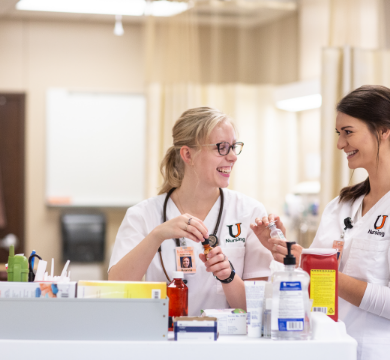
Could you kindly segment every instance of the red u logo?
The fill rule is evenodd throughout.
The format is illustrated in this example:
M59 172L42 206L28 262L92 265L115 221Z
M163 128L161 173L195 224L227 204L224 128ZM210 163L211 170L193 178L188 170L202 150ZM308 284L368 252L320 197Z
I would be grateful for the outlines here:
M383 219L381 224L378 228L377 225L378 221L382 215L379 215L374 225L374 228L378 230L379 229L383 228L384 225L388 216L387 215L383 215Z
M232 230L233 226L234 225L228 225L229 231L230 236L234 238L237 238L241 233L241 223L234 224L237 226L237 233L238 234L234 235Z

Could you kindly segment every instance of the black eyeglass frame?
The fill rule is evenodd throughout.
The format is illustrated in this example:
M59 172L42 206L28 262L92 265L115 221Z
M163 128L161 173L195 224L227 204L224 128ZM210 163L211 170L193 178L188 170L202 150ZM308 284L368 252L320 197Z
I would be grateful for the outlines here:
M200 146L217 146L218 151L219 155L224 156L228 155L230 152L230 150L231 148L235 155L240 155L242 151L244 144L243 142L237 142L231 145L227 142L219 142L221 143L211 144L204 144ZM228 149L226 154L221 154L220 149L221 144L226 144L228 145ZM241 145L241 149L239 153L236 153L235 150L234 150L237 144Z

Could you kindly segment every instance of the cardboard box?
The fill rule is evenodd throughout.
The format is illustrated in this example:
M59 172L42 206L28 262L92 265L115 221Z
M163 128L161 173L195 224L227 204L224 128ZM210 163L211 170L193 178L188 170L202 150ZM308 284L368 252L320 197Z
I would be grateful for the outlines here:
M62 283L46 281L47 282L0 282L0 298L76 298L76 282L64 282Z
M174 339L177 341L186 340L184 341L193 340L212 341L216 341L218 337L217 326L217 319L214 317L175 317L173 321L174 327Z
M244 310L238 309L206 309L201 311L202 316L214 317L217 318L218 324L218 330L219 334L224 335L245 335L247 332L246 322L247 318L247 314Z
M144 282L108 281L92 281L80 280L78 283L78 298L129 298L152 299L166 299L167 295L167 284L164 282Z

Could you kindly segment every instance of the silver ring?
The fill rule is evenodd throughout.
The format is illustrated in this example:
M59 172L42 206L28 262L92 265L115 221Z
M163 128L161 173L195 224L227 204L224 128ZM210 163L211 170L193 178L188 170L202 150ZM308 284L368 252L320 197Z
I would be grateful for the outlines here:
M187 231L188 224L186 224L185 231Z
M190 225L190 223L192 219L191 217L188 221L187 225Z
M222 261L226 261L226 255L224 253L224 260Z

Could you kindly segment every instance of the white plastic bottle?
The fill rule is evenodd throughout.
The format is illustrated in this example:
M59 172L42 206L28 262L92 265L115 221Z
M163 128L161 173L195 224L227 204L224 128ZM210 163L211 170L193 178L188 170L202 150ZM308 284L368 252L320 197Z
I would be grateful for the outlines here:
M310 320L310 304L308 290L310 279L309 275L303 271L298 271L295 269L296 261L295 257L291 254L291 247L294 242L287 242L288 254L284 259L285 271L280 271L275 273L273 279L273 295L271 319L271 338L275 340L305 340L310 339L311 335Z
M277 238L282 240L286 240L284 235L282 231L276 227L275 222L276 221L273 221L269 223L268 227L270 230L270 237L273 238Z

